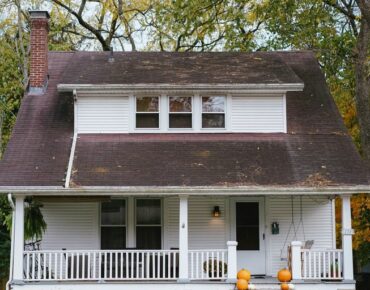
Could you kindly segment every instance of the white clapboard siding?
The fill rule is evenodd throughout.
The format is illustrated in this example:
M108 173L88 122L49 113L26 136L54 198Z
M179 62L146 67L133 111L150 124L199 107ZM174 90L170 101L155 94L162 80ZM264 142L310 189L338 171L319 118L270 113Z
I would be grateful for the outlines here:
M91 93L87 94L78 93L77 110L77 127L79 133L126 133L129 129L129 97L117 94L112 95L112 94L101 95L97 94L92 95Z
M293 229L287 237L291 223L291 197L267 197L266 217L269 240L270 257L268 263L270 263L268 268L270 273L266 273L275 277L279 269L287 266L287 246L291 241L296 240L302 241L306 240L314 240L314 244L312 248L332 248L334 243L333 239L334 233L334 220L332 208L332 202L325 197L302 197L303 227L300 223L300 197L294 197L294 221L298 237L294 238L294 233ZM280 233L277 235L271 235L271 223L275 221L279 223Z
M286 114L284 96L232 96L231 117L231 130L234 132L285 132L285 124Z
M189 223L189 249L226 249L227 233L225 206L225 198L191 197L189 199L188 213ZM179 198L167 198L165 201L166 212L165 223L165 248L178 248L179 228ZM211 215L215 206L219 206L221 211L221 216L216 218Z
M48 202L43 205L42 211L45 220L47 224L47 228L41 244L43 250L61 250L64 248L68 250L95 250L100 248L99 241L99 224L98 220L99 214L99 204L96 202L81 203L77 202Z

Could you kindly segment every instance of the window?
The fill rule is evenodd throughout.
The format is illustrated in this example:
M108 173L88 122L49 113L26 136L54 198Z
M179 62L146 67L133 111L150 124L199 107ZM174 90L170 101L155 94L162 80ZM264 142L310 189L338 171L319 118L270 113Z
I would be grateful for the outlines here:
M136 97L136 128L159 128L159 97Z
M161 249L162 240L161 235L162 230L161 227L161 199L136 199L136 247L139 249Z
M113 200L108 202L103 202L101 205L101 249L124 249L126 246L126 200Z
M225 106L226 98L223 96L209 96L207 97L202 97L202 128L225 128Z
M236 236L238 243L237 250L260 250L259 229L259 202L237 202L236 205Z
M192 97L169 97L169 128L192 128Z

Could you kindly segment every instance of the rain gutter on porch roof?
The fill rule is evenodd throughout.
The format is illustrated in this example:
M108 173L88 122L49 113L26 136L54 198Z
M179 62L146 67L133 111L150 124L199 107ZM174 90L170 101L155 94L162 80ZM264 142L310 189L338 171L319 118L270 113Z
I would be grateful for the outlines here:
M257 92L284 93L288 91L302 91L304 88L304 83L296 83L256 84L249 83L242 84L238 83L230 84L222 84L218 83L214 84L169 84L147 83L141 84L59 84L57 88L59 92L71 92L74 90L117 90L131 92L135 91L162 90L187 91L187 90L200 91L207 91L238 92L242 93L251 92Z
M70 188L66 188L62 186L3 186L0 187L0 194L10 192L14 194L37 195L49 195L72 196L77 194L81 196L114 195L120 196L127 195L161 195L165 196L182 195L328 195L332 195L364 193L370 193L370 185L359 185L357 186L339 186L317 187L290 187L268 186L236 186L232 187L218 186L195 186L191 187L177 186L129 186L125 187L105 186L85 186Z

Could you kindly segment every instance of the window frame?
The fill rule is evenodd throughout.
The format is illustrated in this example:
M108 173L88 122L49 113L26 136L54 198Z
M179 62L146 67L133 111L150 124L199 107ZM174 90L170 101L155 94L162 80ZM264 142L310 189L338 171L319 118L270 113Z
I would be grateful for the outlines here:
M125 244L127 249L128 237L129 218L128 207L128 199L126 198L115 198L111 200L110 201L110 202L114 202L116 200L124 201L125 203L125 224L123 225L114 225L102 224L102 206L105 201L100 202L99 205L99 246L101 250L102 248L102 237L101 232L102 234L102 228L106 227L115 228L125 228Z
M228 127L227 120L229 114L227 105L228 101L228 96L227 94L223 95L217 95L211 94L213 95L200 95L200 130L203 131L221 131L223 132L228 131ZM224 99L224 108L223 112L203 112L203 98L207 98L208 97L223 97ZM215 128L207 127L203 127L203 114L216 114L220 115L223 114L224 116L224 126L222 127L213 127Z
M159 93L159 95L134 95L134 121L133 119L134 125L134 130L142 131L146 131L150 130L157 131L161 129L161 101L162 97ZM137 100L138 96L140 98L152 97L153 99L154 97L158 98L158 111L156 112L138 112L137 109ZM154 128L156 127L151 128L149 127L138 128L137 125L137 114L158 114L158 127Z
M167 123L167 130L170 131L194 131L194 95L165 95L165 98L167 98L167 107L168 105L167 118L168 122ZM189 97L191 100L191 111L189 112L171 112L170 109L170 98L172 97ZM170 115L173 114L190 114L191 116L191 125L193 125L189 128L171 128L170 125Z

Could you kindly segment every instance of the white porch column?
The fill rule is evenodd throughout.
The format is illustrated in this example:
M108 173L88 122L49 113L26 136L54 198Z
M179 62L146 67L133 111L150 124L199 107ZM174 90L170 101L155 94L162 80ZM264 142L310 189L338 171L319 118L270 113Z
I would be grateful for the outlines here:
M231 283L235 283L237 280L237 248L238 242L234 241L229 241L227 242L228 252L228 260L227 267L228 265L227 278L227 282Z
M298 241L292 241L291 246L291 261L292 275L292 279L295 280L301 280L302 278L302 256L301 254L302 242Z
M179 209L179 278L178 282L189 282L188 259L188 196L180 196Z
M15 206L15 212L13 224L15 232L14 239L14 247L13 268L13 280L18 282L23 281L23 263L24 241L24 196L16 196L15 201L16 199Z
M351 206L350 201L351 195L344 195L340 198L342 198L342 237L343 259L343 278L346 280L354 280L353 269L353 262L352 243L352 239L353 231L351 223Z

